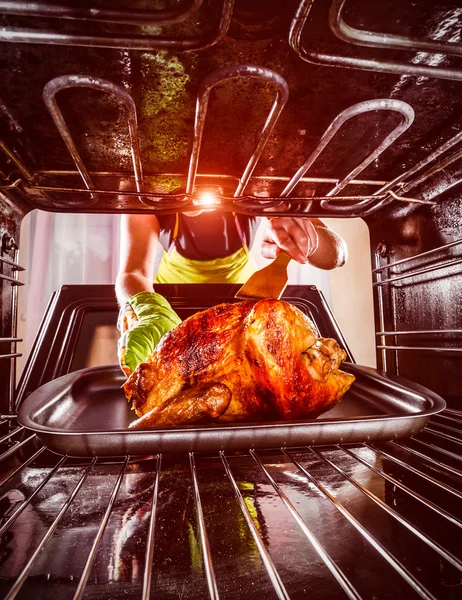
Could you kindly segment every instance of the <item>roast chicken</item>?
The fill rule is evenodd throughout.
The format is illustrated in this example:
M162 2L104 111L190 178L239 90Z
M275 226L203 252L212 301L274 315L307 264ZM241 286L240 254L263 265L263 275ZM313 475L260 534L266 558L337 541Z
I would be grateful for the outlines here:
M135 428L167 427L202 421L225 423L247 421L289 420L307 418L315 418L335 405L350 387L355 377L338 369L346 355L334 339L319 338L315 327L310 319L292 304L274 299L265 299L258 301L249 300L232 304L222 304L191 316L165 335L147 360L136 368L124 386L126 395L139 418L130 425Z

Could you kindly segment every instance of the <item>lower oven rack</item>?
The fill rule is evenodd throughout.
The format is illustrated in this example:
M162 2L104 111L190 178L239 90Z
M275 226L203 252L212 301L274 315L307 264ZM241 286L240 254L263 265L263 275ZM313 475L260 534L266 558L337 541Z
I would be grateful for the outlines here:
M431 418L428 427L416 437L400 442L250 451L238 455L224 452L210 456L191 453L176 458L166 455L79 460L50 453L11 419L2 419L2 461L5 475L0 491L2 514L0 533L2 543L0 592L4 598L26 597L129 598L243 598L250 589L255 597L302 598L311 592L315 598L459 598L462 591L462 555L460 544L462 489L462 412L449 409Z

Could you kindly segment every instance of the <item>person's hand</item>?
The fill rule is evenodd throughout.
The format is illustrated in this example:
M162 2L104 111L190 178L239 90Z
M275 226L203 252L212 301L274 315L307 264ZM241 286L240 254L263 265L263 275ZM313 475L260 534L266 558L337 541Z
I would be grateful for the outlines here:
M153 352L156 346L164 335L179 324L181 320L165 298L155 292L142 292L132 296L120 310L118 322L118 328L121 334L118 343L118 353L119 363L125 375L129 377L139 364L145 361Z
M281 251L286 252L293 259L302 264L308 263L308 257L315 252L318 246L318 236L315 227L308 218L280 217L269 220L265 229L261 247L261 251L264 258L272 259L276 258Z

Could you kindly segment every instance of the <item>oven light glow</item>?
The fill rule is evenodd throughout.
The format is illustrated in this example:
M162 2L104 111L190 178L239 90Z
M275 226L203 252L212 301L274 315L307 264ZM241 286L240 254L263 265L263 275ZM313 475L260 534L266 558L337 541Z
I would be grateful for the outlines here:
M219 204L219 200L217 196L214 192L210 191L202 191L198 196L194 203L202 206L214 206Z

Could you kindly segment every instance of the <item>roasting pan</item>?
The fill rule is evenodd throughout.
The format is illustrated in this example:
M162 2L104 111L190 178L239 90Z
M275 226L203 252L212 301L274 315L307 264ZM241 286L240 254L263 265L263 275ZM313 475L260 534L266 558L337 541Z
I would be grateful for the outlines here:
M125 379L118 366L95 367L74 372L49 382L30 395L21 406L18 417L20 423L34 432L48 448L59 453L74 456L111 456L183 452L187 451L208 452L281 447L389 440L415 435L425 426L430 416L443 410L446 405L443 399L418 384L388 375L384 372L350 363L344 363L343 368L356 376L356 381L339 404L316 420L302 420L278 422L200 425L144 430L130 430L127 425L137 417L130 409L121 387Z

